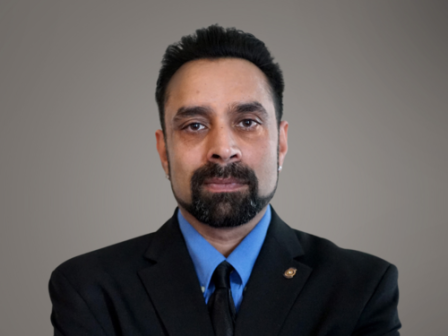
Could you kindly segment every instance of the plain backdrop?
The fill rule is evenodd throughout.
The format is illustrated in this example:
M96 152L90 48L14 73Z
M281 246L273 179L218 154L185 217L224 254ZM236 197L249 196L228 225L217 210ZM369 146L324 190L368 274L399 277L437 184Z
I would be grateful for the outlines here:
M448 1L244 1L181 0L175 1L20 1L0 0L0 271L0 335L52 335L50 320L51 307L47 287L51 271L60 263L76 255L157 230L172 214L176 205L156 152L154 131L159 127L154 91L161 59L166 47L196 29L217 23L251 32L265 42L283 69L286 83L284 119L289 121L289 151L272 204L281 217L294 228L328 238L340 246L364 251L386 259L398 267L400 292L399 314L403 324L402 335L446 335L448 269L447 265L448 197Z

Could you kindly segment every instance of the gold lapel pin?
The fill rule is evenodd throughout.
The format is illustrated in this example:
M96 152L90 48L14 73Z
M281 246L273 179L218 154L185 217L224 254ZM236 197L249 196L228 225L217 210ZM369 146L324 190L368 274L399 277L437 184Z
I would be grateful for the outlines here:
M294 277L297 271L297 269L292 267L288 268L283 274L285 278L290 279Z

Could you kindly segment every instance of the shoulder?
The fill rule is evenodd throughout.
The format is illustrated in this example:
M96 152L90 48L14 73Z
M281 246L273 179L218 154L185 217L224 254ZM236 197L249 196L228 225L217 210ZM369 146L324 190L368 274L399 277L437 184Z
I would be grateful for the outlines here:
M92 282L99 281L108 278L118 278L122 277L130 271L134 274L139 269L148 264L148 260L145 259L144 255L146 250L153 240L155 233L151 233L108 246L100 249L77 256L66 261L59 265L53 272L52 278L58 275L62 276L75 284L84 280L88 279Z
M301 293L302 303L305 302L305 306L313 306L317 314L316 321L321 321L322 317L321 312L325 312L325 321L343 322L348 329L354 330L354 335L378 334L398 335L397 331L401 325L398 318L397 309L399 293L398 288L398 271L394 265L385 260L367 253L343 248L326 239L292 229L286 231L290 237L299 244L301 252L294 258L300 263L309 267L310 271L305 287Z
M374 286L383 278L386 273L392 274L393 279L397 277L397 270L394 265L383 259L367 253L350 249L343 248L328 240L317 236L293 229L293 231L300 243L304 252L301 261L313 268L313 272L324 276L330 276L335 282L339 281L347 283L361 283L365 286L369 285Z
M50 282L56 279L60 279L68 282L74 287L89 284L95 286L105 286L112 283L122 285L139 280L138 272L143 269L154 264L154 261L149 257L158 253L163 253L173 244L183 240L178 228L175 211L174 216L169 219L155 232L144 235L134 238L74 257L64 262L53 271Z

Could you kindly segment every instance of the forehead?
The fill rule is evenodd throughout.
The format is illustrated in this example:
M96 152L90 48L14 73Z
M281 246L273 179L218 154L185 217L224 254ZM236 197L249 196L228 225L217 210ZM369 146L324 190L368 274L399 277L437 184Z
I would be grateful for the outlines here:
M247 60L235 58L224 58L220 59L204 59L192 61L185 64L176 72L170 81L167 88L167 98L165 104L165 111L166 115L172 113L179 108L185 106L202 106L206 105L214 109L218 109L223 106L236 103L257 101L262 104L267 111L272 110L274 113L274 108L272 97L267 79L263 72L256 66Z

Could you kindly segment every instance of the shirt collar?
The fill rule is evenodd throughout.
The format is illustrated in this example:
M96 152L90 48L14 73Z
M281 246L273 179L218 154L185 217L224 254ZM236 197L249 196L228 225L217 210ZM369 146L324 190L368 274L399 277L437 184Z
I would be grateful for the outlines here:
M185 240L190 256L192 260L201 286L206 290L209 286L212 275L215 269L222 261L227 259L211 245L205 238L201 236L191 224L184 218L179 210L177 215L180 228ZM254 265L265 239L267 230L271 219L271 210L269 204L265 213L260 221L235 249L229 256L227 260L234 268L239 275L242 286L245 287L248 281Z

